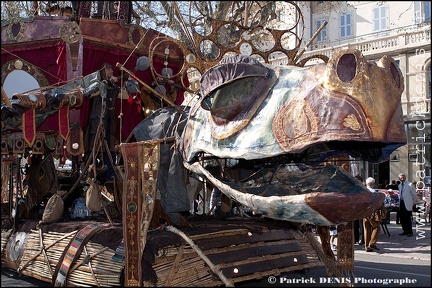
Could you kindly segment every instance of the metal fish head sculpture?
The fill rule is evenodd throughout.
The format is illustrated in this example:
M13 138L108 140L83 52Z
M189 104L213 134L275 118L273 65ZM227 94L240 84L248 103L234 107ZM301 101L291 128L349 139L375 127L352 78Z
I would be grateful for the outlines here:
M254 211L270 218L322 225L330 225L362 218L372 213L384 201L384 195L369 192L362 184L342 169L323 164L330 158L345 155L373 162L381 162L387 160L392 151L407 143L400 98L404 87L402 74L395 61L385 56L378 62L368 62L359 50L348 49L335 54L328 62L309 67L264 65L248 56L240 55L226 57L204 74L201 81L201 102L192 107L179 145L183 155L185 167L194 172L204 175L225 194L250 208ZM240 178L227 180L217 175L212 175L198 160L207 159L223 159L247 181ZM271 173L270 181L260 181L255 176L259 170L261 174Z

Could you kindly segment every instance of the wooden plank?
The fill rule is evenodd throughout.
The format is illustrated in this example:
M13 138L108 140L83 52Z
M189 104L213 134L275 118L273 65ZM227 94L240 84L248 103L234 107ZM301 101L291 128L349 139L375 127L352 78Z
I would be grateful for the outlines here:
M283 231L280 230L276 231L272 231L261 234L253 233L249 234L245 233L240 235L234 235L223 237L213 237L209 239L196 240L195 243L203 250L205 250L219 247L223 247L242 244L246 243L267 242L271 241L284 240L294 239L294 235L289 231Z
M59 30L66 23L70 23L71 21L69 17L55 16L34 16L31 21L24 21L23 19L19 19L14 23L7 24L1 27L1 40L2 48L10 47L9 44L12 46L22 46L24 42L36 42L40 43L47 42L61 41ZM19 29L16 38L11 32L15 26Z
M271 255L280 254L290 252L302 251L302 247L297 243L292 243L288 245L284 244L270 245L263 243L263 245L259 247L255 247L251 248L247 247L234 251L228 251L220 253L211 254L207 254L207 257L215 264L225 263L230 262L234 262L250 258L261 257L265 257Z
M232 278L244 276L250 274L254 274L254 273L267 271L280 268L284 268L290 266L296 266L306 264L309 262L305 255L301 255L297 256L289 256L278 259L274 259L270 260L265 259L264 261L250 263L221 268L222 273L228 278Z
M178 269L180 260L182 259L184 249L185 245L184 243L179 249L179 251L170 271L169 274L166 285L169 287L170 285L171 287L171 282L175 274L175 273Z
M298 243L298 241L296 240L277 240L279 241L263 242L249 243L245 243L237 245L232 245L230 246L205 250L206 254L211 255L209 254L214 254L231 251L234 251L245 248L249 248L251 249L258 248L264 245L276 245L281 244L286 245L290 245L293 243Z
M234 278L231 279L235 283L240 283L245 281L254 280L256 281L262 279L266 278L269 276L275 276L294 271L299 271L305 269L321 266L325 265L321 262L316 262L314 263L310 263L282 268L278 268L276 269L263 272L258 272L254 274L251 274Z

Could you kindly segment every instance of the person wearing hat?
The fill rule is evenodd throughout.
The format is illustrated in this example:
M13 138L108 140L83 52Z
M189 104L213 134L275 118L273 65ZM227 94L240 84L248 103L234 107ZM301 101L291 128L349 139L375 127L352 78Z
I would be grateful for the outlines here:
M366 252L370 252L379 251L380 249L376 246L380 232L381 228L380 227L381 221L386 218L387 214L387 210L385 207L383 202L378 209L374 211L370 216L363 218L364 232L364 236L365 248ZM372 177L368 177L365 181L368 190L374 193L381 193L375 187L375 179Z

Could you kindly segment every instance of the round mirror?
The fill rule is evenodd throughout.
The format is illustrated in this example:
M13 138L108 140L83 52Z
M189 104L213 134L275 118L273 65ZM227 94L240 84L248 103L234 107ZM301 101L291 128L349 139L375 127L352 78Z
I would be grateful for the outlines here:
M36 89L40 88L38 81L31 75L27 72L22 70L13 70L7 75L3 84L3 88L7 95L9 99L16 93L22 93L30 91Z

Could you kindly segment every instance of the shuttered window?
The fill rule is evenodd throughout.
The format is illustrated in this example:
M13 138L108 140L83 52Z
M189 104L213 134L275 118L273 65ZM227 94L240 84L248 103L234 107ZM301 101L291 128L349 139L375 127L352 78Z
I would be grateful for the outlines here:
M317 37L317 40L318 42L327 41L327 24L321 31ZM317 31L320 27L322 24L322 23L326 21L325 19L320 19L315 23L317 23L316 30Z
M387 22L386 7L384 6L378 6L374 8L374 15L373 19L374 25L374 31L381 31L387 29Z
M415 16L414 14L415 23L418 24L425 22L430 22L431 18L431 2L427 1L415 1L414 4L414 10Z
M349 14L344 14L340 16L340 37L344 37L351 36L352 34L352 30L351 17L352 17L351 13L347 13Z

